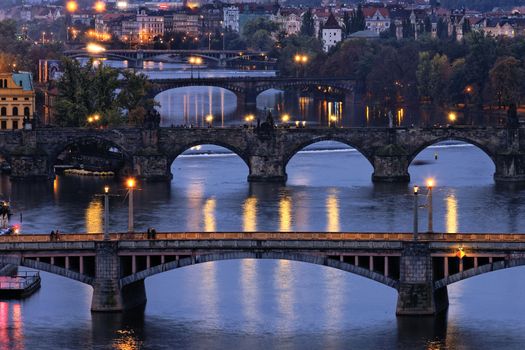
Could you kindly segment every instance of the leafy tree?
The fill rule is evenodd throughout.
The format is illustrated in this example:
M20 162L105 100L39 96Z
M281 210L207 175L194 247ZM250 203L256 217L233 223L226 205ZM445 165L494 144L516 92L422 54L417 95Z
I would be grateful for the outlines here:
M291 35L283 40L282 47L279 51L278 55L278 66L280 74L284 76L294 76L299 68L294 61L294 56L298 53L300 53L308 56L308 62L305 66L300 68L305 70L305 75L319 75L319 68L324 64L324 55L320 41L313 37L301 35Z
M302 35L311 36L312 38L315 34L315 25L313 16L311 8L310 8L303 14L302 21L301 29L300 31Z
M357 10L352 14L351 21L351 26L350 34L355 32L364 30L366 27L366 20L362 9L362 5L360 4L359 3Z
M432 95L431 90L430 82L428 78L432 69L432 65L430 53L427 51L419 53L419 62L416 73L418 91L420 98L430 100Z
M348 11L345 11L343 16L343 20L344 32L345 36L347 36L350 34L352 21Z
M246 23L243 29L243 36L246 41L247 46L251 48L262 50L270 50L273 46L274 41L272 35L279 30L279 26L275 23L262 17L260 17Z
M500 57L489 72L491 87L498 101L498 106L515 104L519 103L521 96L524 92L523 81L525 77L525 71L523 68L521 61L513 57Z
M493 66L497 58L496 51L496 43L494 38L486 36L481 32L471 32L467 37L468 54L465 58L467 84L473 84L477 86L476 92L473 96L476 103L481 106L483 103L483 92L484 92L488 82L488 75L489 71Z

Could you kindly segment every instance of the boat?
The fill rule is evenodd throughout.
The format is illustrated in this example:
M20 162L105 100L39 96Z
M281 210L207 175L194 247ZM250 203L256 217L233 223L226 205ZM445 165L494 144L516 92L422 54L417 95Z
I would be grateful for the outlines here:
M41 284L41 279L38 271L22 271L13 276L0 276L0 298L6 298L4 299L15 298L24 298L29 296L35 292L40 288Z

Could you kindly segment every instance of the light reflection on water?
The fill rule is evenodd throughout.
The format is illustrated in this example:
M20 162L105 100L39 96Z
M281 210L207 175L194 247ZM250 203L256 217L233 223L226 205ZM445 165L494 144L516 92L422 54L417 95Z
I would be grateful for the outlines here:
M146 280L148 303L144 313L117 315L89 315L91 288L64 278L43 273L43 286L39 292L20 304L19 312L14 311L15 302L0 303L0 339L6 339L8 347L49 349L108 348L233 348L339 348L410 349L433 348L520 349L525 341L525 305L522 301L525 268L516 268L480 276L449 286L450 307L447 318L395 318L396 291L372 281L340 271L298 262L242 260L206 263L160 274ZM434 193L435 231L495 231L510 232L525 227L525 218L517 214L525 209L523 189L494 186L492 178L494 167L489 158L474 147L439 148L439 160L434 160L435 149L423 151L417 159L424 162L410 167L413 183L408 185L375 185L370 182L371 168L367 160L356 152L306 152L295 156L288 165L289 183L285 186L246 183L247 168L243 161L234 156L181 157L173 165L174 181L170 184L141 184L142 191L136 191L136 227L142 229L153 226L161 230L280 230L324 231L328 228L351 231L411 230L411 201L410 188L414 182L422 184L429 175L435 176L439 185ZM57 227L64 231L82 231L87 225L87 213L99 210L93 203L93 194L99 193L106 181L93 178L59 177L55 190L49 185L1 183L5 195L11 197L15 211L24 211L24 230L46 232ZM111 200L112 230L125 229L127 222L127 205L120 199ZM20 318L20 327L15 328L14 315Z

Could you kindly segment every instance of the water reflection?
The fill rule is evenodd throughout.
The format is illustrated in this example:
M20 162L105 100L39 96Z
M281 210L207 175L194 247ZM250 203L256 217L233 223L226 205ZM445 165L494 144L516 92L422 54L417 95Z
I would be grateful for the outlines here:
M91 200L85 212L86 232L89 233L99 233L103 232L103 213L104 209L100 198L95 198Z
M339 202L337 190L332 188L326 200L326 205L327 223L326 232L340 232L339 207Z
M447 194L446 201L446 233L458 233L458 212L457 201L455 193L452 189L448 195Z
M243 231L248 232L252 232L257 231L257 197L249 197L244 201L243 208Z
M257 269L258 265L256 260L252 259L244 259L240 260L241 268L240 278L242 294L242 308L244 317L248 322L245 323L246 331L256 332L261 314L259 309L260 297L260 292L257 277L259 273ZM253 327L248 326L253 323Z
M296 293L295 280L292 271L292 266L293 262L286 260L278 260L273 276L274 280L274 288L277 292L276 296L277 300L277 306L278 318L276 322L278 323L277 327L281 332L285 332L292 328L293 328L295 315L295 308L294 310L295 302L294 297Z
M14 303L2 302L0 304L0 349L24 349L24 338L23 325L24 327L21 306L18 302Z
M205 201L203 209L204 223L204 230L207 232L216 232L216 215L215 211L216 207L216 200L213 198L209 198Z
M286 195L282 195L279 201L279 231L283 232L287 232L292 230L292 198L288 195L284 194Z

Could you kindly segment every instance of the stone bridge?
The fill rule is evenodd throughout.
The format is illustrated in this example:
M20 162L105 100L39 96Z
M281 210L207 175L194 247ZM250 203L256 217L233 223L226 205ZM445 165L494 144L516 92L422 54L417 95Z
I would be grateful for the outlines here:
M230 77L226 78L164 79L150 80L154 87L149 92L153 96L170 89L191 86L210 86L224 88L234 93L237 98L237 106L245 108L247 112L256 112L256 100L258 95L263 92L270 89L278 89L282 90L291 89L309 89L310 91L330 94L343 98L346 106L353 105L355 98L355 87L356 83L354 79L346 77L332 78L303 78L259 77Z
M420 234L416 241L410 233L282 233L276 232L226 233L158 233L155 239L146 239L146 235L141 233L111 234L109 240L103 240L102 234L63 234L59 241L51 241L47 235L0 236L0 264L29 267L66 277L93 286L92 311L121 311L146 303L145 278L171 270L205 262L234 259L278 259L304 262L340 269L381 283L398 291L397 315L424 315L438 313L448 307L447 285L482 274L502 269L525 265L525 234Z
M64 55L71 58L102 58L118 60L125 60L129 62L128 68L142 68L145 60L160 61L171 61L175 59L185 61L190 57L200 57L206 62L214 64L220 67L225 67L234 62L248 62L252 64L263 63L263 66L275 65L275 59L270 59L267 52L262 51L240 50L134 50L124 49L106 50L96 53L90 52L84 48L82 49L64 51Z
M133 175L146 180L172 180L171 163L183 152L196 145L211 144L225 147L239 156L246 164L249 171L248 180L256 182L283 182L287 180L286 166L290 159L304 147L317 142L329 140L338 141L353 147L363 154L373 167L372 180L382 182L409 182L408 167L417 154L430 145L447 140L463 141L479 147L494 161L496 181L525 181L525 128L469 127L434 128L277 128L264 131L260 129L235 127L231 128L169 128L147 129L130 128L110 129L70 128L44 128L32 130L0 131L0 153L11 166L11 177L17 179L52 179L58 155L72 145L91 142L119 149L123 157L123 166L117 170L121 176Z

